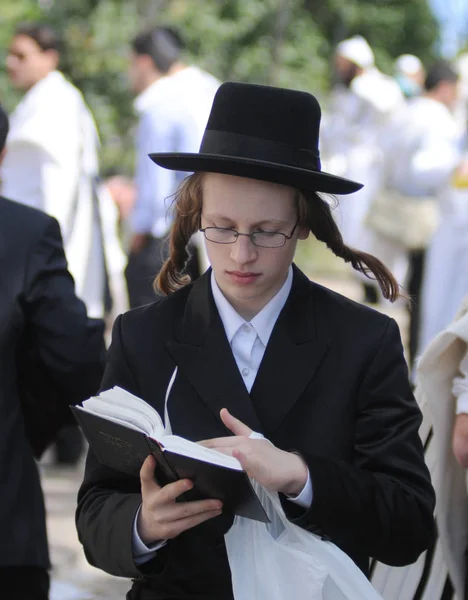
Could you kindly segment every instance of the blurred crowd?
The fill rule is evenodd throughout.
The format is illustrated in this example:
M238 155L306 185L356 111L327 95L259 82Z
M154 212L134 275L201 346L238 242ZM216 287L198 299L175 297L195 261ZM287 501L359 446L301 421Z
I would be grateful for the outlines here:
M144 31L129 43L128 83L135 97L134 106L138 121L135 137L136 168L133 179L117 173L106 179L100 178L98 128L79 90L60 73L61 40L49 26L33 24L19 27L10 44L6 66L11 83L25 95L10 117L10 130L0 174L2 195L46 212L59 220L69 265L78 293L91 317L105 317L109 325L125 309L150 302L154 297L152 282L168 252L164 240L171 222L170 200L186 173L173 173L153 164L147 155L153 152L197 152L215 92L221 83L214 76L182 60L184 45L179 32L165 27ZM410 363L451 319L467 290L461 266L465 212L464 189L468 175L468 164L464 159L466 111L468 96L468 56L461 56L453 65L442 61L425 67L417 56L405 54L395 59L393 76L382 73L376 66L373 50L362 36L355 36L339 43L334 53L331 94L323 104L321 167L339 175L360 181L365 186L353 201L342 200L335 211L346 244L377 255L389 268L409 295L410 327L409 359ZM191 257L186 270L194 278L208 266L203 245L198 238L190 240ZM376 286L363 276L363 301L381 303Z
M133 179L118 173L104 180L100 175L98 126L80 91L60 72L61 41L55 32L46 25L29 24L19 27L10 42L6 65L11 84L25 94L9 118L9 133L1 155L0 195L48 214L58 220L68 265L78 297L84 303L89 319L104 319L108 337L116 315L154 300L153 281L170 249L165 241L171 222L170 200L186 173L166 170L154 164L147 155L157 152L197 153L220 80L195 65L185 63L183 37L172 28L160 27L145 31L129 42L128 83L135 97L134 107L138 120L135 136L136 167ZM461 56L454 62L441 61L424 66L417 56L405 54L395 59L393 75L383 74L376 66L373 50L362 36L355 36L339 43L335 50L330 94L324 104L321 132L321 158L323 170L365 184L351 199L340 199L334 212L346 244L377 256L392 271L407 294L405 302L410 318L408 356L411 369L436 335L453 320L468 290L468 165L466 128L468 121L468 56ZM82 435L72 426L62 431L55 446L55 462L75 465L83 453ZM191 251L186 271L194 279L209 266L202 240L197 235L187 241ZM362 301L378 306L385 303L374 280L361 276ZM28 211L23 219L33 219Z

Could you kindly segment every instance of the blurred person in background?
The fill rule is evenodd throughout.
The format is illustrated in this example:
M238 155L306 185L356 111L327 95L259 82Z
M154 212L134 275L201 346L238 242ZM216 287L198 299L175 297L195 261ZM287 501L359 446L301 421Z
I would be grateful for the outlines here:
M425 142L411 162L416 178L415 184L419 185L422 192L431 193L437 196L440 213L440 222L423 258L421 267L420 298L420 315L415 314L414 319L418 318L418 347L414 353L423 352L431 340L454 319L463 298L468 291L468 276L460 269L468 264L464 256L467 252L468 210L468 162L465 143L466 125L456 118L456 109L459 98L459 73L452 64L442 61L430 68L426 81L425 105L420 105L421 113L413 115L415 119L419 118L420 127ZM458 285L459 279L463 285Z
M458 74L449 63L442 61L430 66L426 77L423 94L410 100L395 116L381 136L380 143L384 157L383 176L386 188L393 190L406 197L410 203L415 199L436 198L443 215L448 208L449 200L447 193L452 175L461 159L461 144L463 131L456 121L452 113L457 97ZM404 284L411 298L410 314L409 358L411 365L417 355L421 305L421 301L434 306L446 303L450 288L442 284L445 279L440 271L450 270L450 261L446 261L441 253L438 263L438 273L431 290L421 291L426 251L426 247L409 251L402 246L393 243L392 259L389 254L378 256L392 267L398 261L404 261L406 274ZM441 243L451 247L451 232ZM430 272L435 265L434 258L427 258L433 264L428 266ZM440 247L429 252L438 254ZM423 341L420 350L427 344Z
M33 23L18 27L9 47L6 63L9 78L13 86L26 93L11 116L11 127L7 142L8 151L0 172L2 194L15 200L42 210L56 218L60 223L70 269L75 281L78 296L84 301L90 316L100 318L110 312L113 281L109 280L110 275L123 280L123 259L116 254L116 218L107 205L110 200L100 193L102 188L98 185L99 165L98 157L99 139L93 118L80 91L69 82L59 70L61 43L55 31L49 25ZM101 208L112 221L104 223Z
M418 95L423 92L425 77L426 76L424 67L421 61L417 56L409 54L403 54L396 59L394 65L395 78L404 96L408 99Z
M403 102L403 95L394 79L380 72L376 67L374 54L370 46L362 36L357 35L338 44L334 58L334 63L336 82L324 118L321 153L323 161L327 168L345 177L363 182L365 187L358 192L353 203L341 203L338 220L344 240L348 245L366 250L371 243L370 234L363 223L372 200L378 190L380 157L377 139L382 127L394 112ZM365 300L369 302L378 302L377 287L367 280L360 278L364 283Z
M44 503L37 463L37 448L27 425L32 422L34 437L43 449L49 439L43 438L42 420L35 418L23 401L25 386L31 389L38 412L59 425L73 421L68 405L96 393L102 376L105 357L102 320L88 320L85 306L75 293L73 278L68 271L59 226L56 220L42 212L0 196L0 270L3 280L0 307L0 479L0 594L19 600L47 600L49 585L49 560ZM8 118L0 106L0 163L5 157L5 143L8 127ZM47 376L47 386L40 386L31 369L30 354L38 357L41 373ZM48 412L53 396L59 400L52 413Z
M59 220L70 271L74 279L78 296L84 301L90 318L103 318L112 314L111 310L123 312L128 306L123 272L126 260L117 238L117 217L110 197L98 182L99 167L98 154L99 140L94 120L79 90L70 83L58 69L60 60L61 43L55 31L49 25L33 23L18 27L9 47L6 63L9 78L13 86L26 93L11 116L11 125L6 146L8 150L0 170L1 193L14 200L43 211ZM60 433L56 448L56 458L59 463L73 464L78 461L84 446L82 435L74 422L70 428Z
M152 152L164 151L181 152L198 152L214 96L220 82L216 78L197 67L182 62L183 43L178 32L168 27L159 27L140 34L133 39L129 74L132 90L136 94L135 107L139 120L136 144L137 157L136 176L136 197L131 223L133 234L130 244L130 255L126 272L130 303L133 307L152 302L155 298L152 283L159 272L167 252L164 247L164 241L171 222L169 215L170 199L187 173L170 172L159 167L155 168L148 156ZM208 266L203 241L197 235L186 269L194 279Z
M459 120L462 127L467 128L468 122L468 52L463 52L455 59L455 67L459 75L459 95L457 105L455 112L456 118Z

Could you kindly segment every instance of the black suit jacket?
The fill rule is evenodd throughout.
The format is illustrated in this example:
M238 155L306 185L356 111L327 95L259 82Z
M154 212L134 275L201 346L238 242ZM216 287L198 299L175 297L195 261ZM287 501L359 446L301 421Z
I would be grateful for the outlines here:
M145 399L162 414L166 389L175 365L180 367L169 400L169 413L174 433L196 440L228 435L218 415L223 406L256 431L261 431L279 448L301 452L309 467L313 486L313 504L306 512L284 498L282 502L289 517L302 527L335 541L366 573L370 556L394 566L413 562L433 539L434 496L418 433L421 417L410 388L398 327L393 320L311 282L295 267L292 291L274 328L250 396L239 373L212 296L209 273L190 286L145 307L127 313L116 321L102 389L118 384ZM76 525L90 563L116 575L138 578L132 598L164 599L201 598L232 599L232 593L223 537L233 520L225 514L168 542L153 560L139 569L134 563L131 548L132 523L141 500L138 480L101 466L90 450L79 500Z
M37 467L27 435L19 396L18 375L22 368L18 361L19 345L26 339L35 346L43 366L48 372L57 392L61 391L64 406L68 405L70 395L81 394L82 400L97 390L104 369L105 349L103 338L103 325L89 329L85 306L75 295L73 279L68 271L58 224L56 220L37 210L0 197L0 566L24 565L45 567L49 565L43 500Z

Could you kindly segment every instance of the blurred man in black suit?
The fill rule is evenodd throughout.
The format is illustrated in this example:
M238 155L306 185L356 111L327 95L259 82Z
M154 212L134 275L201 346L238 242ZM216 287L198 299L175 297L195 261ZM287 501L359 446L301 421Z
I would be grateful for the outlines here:
M68 271L59 225L55 219L40 211L0 197L0 536L0 590L11 589L10 596L16 600L47 600L49 587L49 561L44 504L36 460L52 437L46 439L37 416L43 412L48 427L51 423L58 428L72 418L67 404L79 401L93 394L99 386L105 355L102 321L88 319L84 305L75 294L74 282ZM0 106L0 162L5 154L5 141L8 130L8 118Z

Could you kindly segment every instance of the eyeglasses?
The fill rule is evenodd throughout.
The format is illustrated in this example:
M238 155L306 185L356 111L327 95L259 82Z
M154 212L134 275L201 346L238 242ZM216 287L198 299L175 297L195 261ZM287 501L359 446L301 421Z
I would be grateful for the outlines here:
M245 233L241 233L236 230L231 228L209 227L203 228L199 230L205 237L209 241L220 244L232 244L236 242L239 236L244 236L249 237L252 242L255 246L269 248L279 248L285 245L287 240L291 239L299 223L299 218L294 226L289 236L280 232L272 232L262 231L254 232L249 234Z

